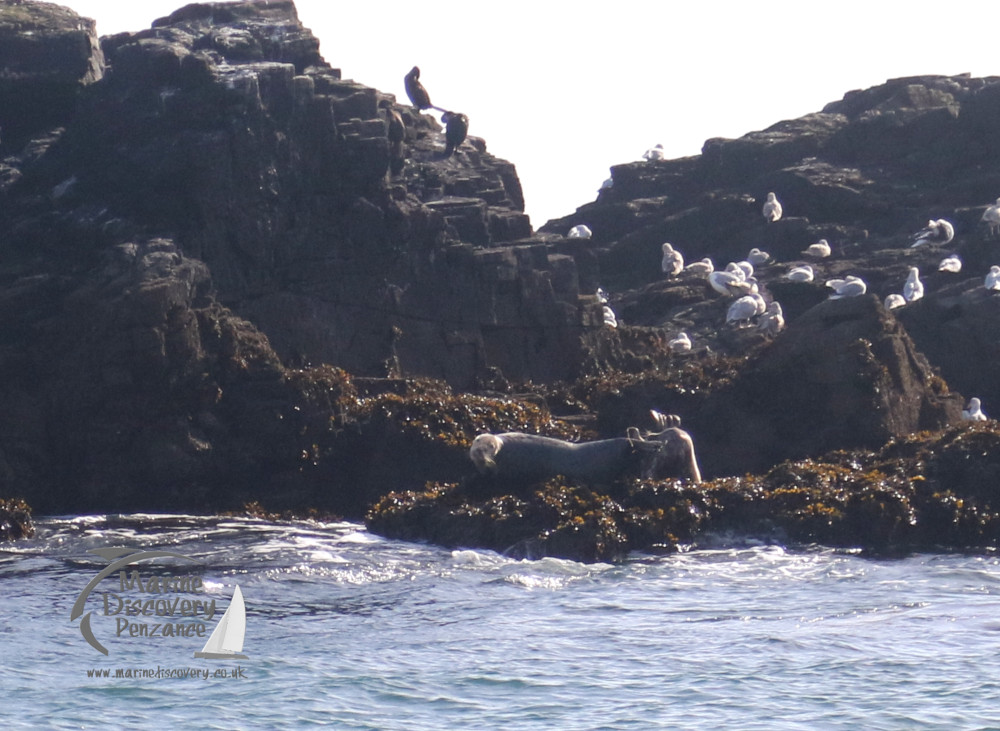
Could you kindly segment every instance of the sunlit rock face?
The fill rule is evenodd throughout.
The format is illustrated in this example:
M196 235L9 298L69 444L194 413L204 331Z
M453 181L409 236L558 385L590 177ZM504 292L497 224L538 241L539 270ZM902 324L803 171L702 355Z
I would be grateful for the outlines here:
M0 133L0 150L8 151L20 148L35 134L66 123L72 114L82 88L100 79L104 71L104 62L93 21L79 16L68 8L49 3L17 2L13 0L4 0L0 5Z

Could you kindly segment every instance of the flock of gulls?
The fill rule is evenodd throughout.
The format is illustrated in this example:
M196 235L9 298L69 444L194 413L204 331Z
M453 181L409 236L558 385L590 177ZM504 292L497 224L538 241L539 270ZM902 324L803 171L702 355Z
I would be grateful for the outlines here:
M744 260L728 263L724 269L716 269L710 257L685 264L684 255L670 243L663 243L661 265L662 273L668 277L690 274L705 276L710 287L722 295L735 298L728 307L725 320L727 325L742 328L755 327L770 338L776 336L786 325L779 301L765 299L755 275L755 268L772 264L775 260L766 252L753 247ZM954 224L944 219L928 220L927 225L912 236L910 248L932 245L942 246L951 242L955 236ZM915 302L924 296L924 287L918 267L911 266L901 292L888 294L883 305L890 310ZM867 284L857 275L825 280L831 300L859 296L867 292ZM783 206L774 192L769 192L761 210L764 220L769 224L780 220L783 214ZM787 280L795 282L813 282L816 273L810 263L802 263L791 267L784 275ZM991 236L1000 236L1000 197L995 204L988 206L982 216ZM832 249L827 239L820 239L801 252L805 259L820 260L831 257ZM671 352L682 353L692 351L693 344L689 335L682 330L667 342ZM962 413L963 419L977 421L989 418L982 411L980 399L973 396ZM951 254L939 262L938 272L957 273L962 270L962 262L958 254ZM1000 292L1000 265L993 265L985 277L984 286L989 292ZM609 305L606 293L599 289L598 296L603 306L604 324L610 327L618 327L617 317ZM569 230L567 237L589 239L592 235L591 229L580 223ZM657 145L642 155L645 160L654 161L666 159L662 145ZM602 185L602 189L612 187L609 179Z
M756 268L774 263L769 253L753 247L744 260L729 263L719 271L708 257L686 264L683 255L669 243L662 243L661 269L665 276L677 276L684 273L705 276L712 289L725 296L735 298L729 306L725 318L727 325L743 328L753 327L772 338L784 329L785 322L780 302L766 300L754 275ZM432 105L428 93L419 80L420 70L415 66L404 78L405 89L412 104L420 112L431 109L441 112L446 129L445 157L450 157L465 140L468 130L468 116ZM932 244L945 245L954 238L954 227L948 220L928 220L927 226L914 234L911 248ZM891 293L885 298L884 306L891 310L919 300L925 294L918 267L910 267L902 293ZM832 299L860 296L867 292L867 285L860 277L849 275L824 281ZM783 208L775 192L769 192L761 210L764 220L769 224L782 219ZM1000 236L1000 198L982 214L982 220L988 227L991 236ZM813 282L815 275L812 265L804 263L791 267L785 274L786 279L795 282ZM832 250L827 239L820 239L801 252L804 258L820 260L831 256ZM691 352L693 344L687 332L679 332L667 342L673 353ZM603 324L614 329L618 326L617 316L609 305L606 293L599 289L597 295L603 307ZM387 110L389 117L389 137L395 138L400 149L403 137L402 119L395 111ZM972 397L962 415L967 420L987 420L978 398ZM962 270L962 261L955 253L940 261L938 271L956 273ZM1000 265L993 265L983 283L990 292L1000 291ZM590 239L594 233L587 225L577 224L568 231L567 238ZM659 143L641 156L648 161L666 160L664 148ZM614 182L610 178L601 185L602 190L612 187Z

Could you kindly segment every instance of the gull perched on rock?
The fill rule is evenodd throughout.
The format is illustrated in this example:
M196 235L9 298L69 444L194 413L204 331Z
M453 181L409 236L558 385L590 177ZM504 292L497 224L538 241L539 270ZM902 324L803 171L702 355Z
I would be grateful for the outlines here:
M903 297L908 302L913 302L923 297L924 292L924 288L923 284L919 278L919 271L917 267L910 267L908 277L903 288Z
M1000 291L1000 266L992 265L989 271L985 278L984 285L988 291Z
M814 273L812 267L809 265L802 265L800 266L794 267L787 272L785 276L788 280L798 282L811 282L814 278Z
M761 316L757 324L758 329L768 335L773 337L779 332L784 329L785 323L781 306L776 300L768 303L765 311Z
M706 257L699 261L690 263L685 267L685 271L694 274L711 274L714 270L714 264L710 258Z
M582 223L571 228L568 233L568 238L573 238L590 239L592 235L591 229Z
M771 259L769 252L762 251L758 248L754 247L749 252L746 259L749 263L755 266L759 266L768 263Z
M684 332L680 332L676 337L668 341L668 346L672 352L677 353L690 351L692 347L691 341L688 335Z
M603 305L603 319L604 325L614 328L617 328L618 325L615 313L608 305Z
M938 271L941 271L953 273L957 273L961 271L962 266L962 262L957 254L953 254L943 259L939 264Z
M765 312L766 308L766 304L762 296L757 293L743 296L734 301L727 311L726 320L727 324L735 323L739 326L743 326L748 325L753 318Z
M903 295L896 293L891 293L885 298L884 305L886 309L891 310L904 306L906 304L906 300Z
M1000 234L1000 198L998 198L995 204L987 207L982 216L981 220L987 224L990 236L995 236Z
M722 272L717 271L709 274L709 283L718 291L722 292L722 286L726 289L728 294L734 296L751 294L758 292L758 282L752 275L752 266L747 262L730 262Z
M730 296L739 291L739 287L745 282L745 276L741 269L735 272L728 271L714 271L708 274L708 282L713 289L721 294Z
M755 294L759 292L759 287L757 279L754 277L747 277L742 281L736 282L730 286L730 292L735 295L742 295Z
M967 405L966 409L962 411L962 416L963 420L978 421L985 421L989 419L981 409L981 400L977 397L971 397Z
M648 161L657 161L665 159L665 152L662 144L658 144L647 150L642 157Z
M661 247L662 251L662 255L661 266L663 273L674 276L678 275L684 268L684 261L683 256L680 252L675 250L670 243L663 243Z
M866 293L867 289L866 283L858 277L853 275L849 275L843 279L834 279L826 281L826 286L833 289L834 293L830 295L830 299L837 299L862 295Z
M831 256L831 247L826 239L820 239L817 243L812 244L803 251L801 253L807 256L818 258L825 258Z
M912 249L926 244L947 244L954 238L954 228L952 224L944 219L938 219L936 220L929 220L927 226L913 235L914 243L910 245Z
M742 260L738 262L730 262L726 268L729 271L733 271L737 268L743 271L746 279L754 276L754 266L748 261Z
M767 200L764 204L762 210L762 215L768 223L778 221L782 216L782 206L773 192L767 193Z

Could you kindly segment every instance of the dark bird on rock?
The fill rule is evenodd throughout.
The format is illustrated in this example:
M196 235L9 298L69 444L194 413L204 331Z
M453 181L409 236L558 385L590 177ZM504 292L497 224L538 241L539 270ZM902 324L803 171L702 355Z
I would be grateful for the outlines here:
M385 111L387 126L387 136L389 143L390 160L389 165L390 174L394 176L400 173L405 164L405 158L403 145L405 137L405 125L401 115L393 108L389 102L383 102L379 104Z
M443 114L442 119L446 126L446 143L445 156L450 157L466 138L469 124L468 117L464 114L448 111Z
M431 104L429 94L425 88L419 80L420 74L420 67L414 66L411 70L404 78L404 84L406 92L412 104L420 110L431 108L443 111Z
M388 127L387 131L387 135L390 145L390 155L395 158L402 157L403 153L403 143L405 136L405 126L401 115L394 109L390 107L385 108Z

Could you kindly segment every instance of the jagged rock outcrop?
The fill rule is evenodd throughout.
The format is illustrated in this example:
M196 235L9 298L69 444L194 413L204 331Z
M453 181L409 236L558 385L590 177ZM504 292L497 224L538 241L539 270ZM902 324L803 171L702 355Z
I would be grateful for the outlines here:
M937 429L960 420L962 403L938 376L899 323L872 294L839 300L826 300L805 312L742 369L731 384L714 391L688 422L689 429L697 427L705 470L714 476L764 472L778 462L820 454L831 447L877 449L891 439L919 431Z
M5 493L25 496L40 511L230 507L267 495L289 506L317 505L358 515L401 470L415 479L433 479L453 459L421 438L384 441L372 403L340 367L360 376L434 376L463 387L516 379L569 379L582 370L588 334L601 330L600 307L594 296L580 297L577 263L558 237L534 237L515 170L473 136L445 160L443 131L437 121L370 87L345 79L320 56L318 40L299 21L292 2L250 2L189 4L144 31L96 39L92 22L48 4L0 2L0 33L20 55L5 57L5 91L14 101L1 112L3 166L0 187L4 256L0 264L0 368L7 411L0 417L0 473ZM405 120L404 159L393 161L384 113L392 108ZM49 96L37 114L24 102L38 88ZM353 463L364 453L374 461L366 472Z
M3 149L19 149L38 131L63 124L73 111L82 88L100 79L104 70L104 62L98 42L94 20L81 17L69 9L52 3L8 1L0 3L0 97L0 133Z
M668 336L685 329L698 349L732 356L747 353L754 340L723 326L728 299L711 291L699 276L664 277L659 269L660 244L668 240L691 261L710 256L718 267L743 259L754 246L769 252L774 260L755 272L766 298L779 300L790 325L828 296L823 281L851 274L861 277L880 300L901 290L910 266L918 267L926 288L924 299L892 313L918 350L954 390L1000 404L1000 387L989 333L999 325L994 300L982 288L984 274L998 261L997 244L979 218L1000 192L1000 143L993 132L1000 95L1000 78L926 76L896 79L876 88L849 93L819 112L732 140L708 139L700 156L679 160L630 163L612 167L613 185L569 217L548 223L542 230L555 233L582 222L590 226L603 280L622 323L666 329ZM952 221L956 234L950 244L910 248L912 234L932 218ZM761 206L768 191L776 191L784 206L784 218L769 225L761 217ZM815 270L815 283L797 284L784 279L791 266L809 261ZM834 249L830 259L808 261L802 251L823 237ZM941 258L956 251L965 262L960 274L937 271ZM920 402L933 397L927 391L906 398Z
M319 56L317 39L300 24L291 1L193 4L157 21L150 30L103 38L106 78L87 89L65 134L40 163L18 171L26 177L9 193L15 218L26 214L16 207L30 196L57 198L57 210L102 210L100 225L113 218L127 220L136 233L169 236L185 254L208 265L219 299L266 333L279 356L291 363L334 363L366 376L405 373L442 377L457 386L471 387L497 367L509 378L549 380L576 376L589 301L580 301L575 261L531 232L514 166L487 153L483 141L472 137L451 159L443 159L443 133L436 121L371 88L343 78ZM390 147L380 106L398 110L406 122L405 166L387 181ZM14 247L30 245L15 235Z

